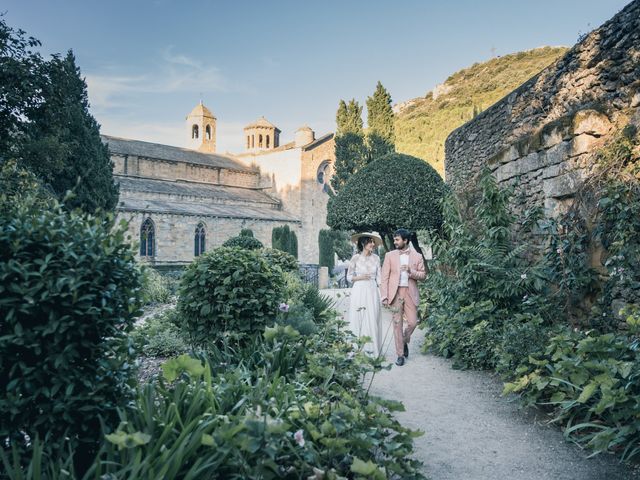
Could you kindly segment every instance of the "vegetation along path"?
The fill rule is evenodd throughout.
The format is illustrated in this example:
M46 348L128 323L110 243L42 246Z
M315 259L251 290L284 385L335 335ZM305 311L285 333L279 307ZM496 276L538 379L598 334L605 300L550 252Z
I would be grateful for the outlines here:
M416 329L407 363L402 367L393 366L392 370L379 372L373 382L372 393L382 397L401 401L407 410L396 415L405 426L424 431L425 435L415 440L416 455L424 464L424 472L431 480L482 480L486 479L549 480L623 480L640 479L640 474L620 464L615 457L603 455L587 458L590 453L564 441L561 429L547 423L546 417L540 411L520 409L513 397L501 397L502 383L494 376L486 372L453 370L451 361L436 356L419 353L424 334ZM387 361L394 362L395 356L391 343L390 312L383 310L383 332ZM324 292L336 299L337 308L343 314L348 310L348 290L328 290Z

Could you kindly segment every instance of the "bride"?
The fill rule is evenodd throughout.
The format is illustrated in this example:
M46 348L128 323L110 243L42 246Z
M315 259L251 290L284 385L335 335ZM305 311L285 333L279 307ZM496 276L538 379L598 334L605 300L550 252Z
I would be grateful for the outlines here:
M381 313L379 288L381 276L380 259L373 251L382 244L382 239L378 234L371 232L354 234L350 240L357 245L358 252L352 258L349 264L347 274L347 280L353 284L350 299L348 315L349 328L358 337L368 337L372 340L364 345L364 351L375 357L379 356L382 352L381 331Z

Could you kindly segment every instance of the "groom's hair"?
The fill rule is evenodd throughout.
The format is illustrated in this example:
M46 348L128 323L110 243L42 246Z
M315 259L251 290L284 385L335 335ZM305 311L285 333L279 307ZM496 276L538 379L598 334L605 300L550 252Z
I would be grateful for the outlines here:
M408 230L403 228L399 228L401 229L396 230L393 235L394 237L398 236L402 238L402 239L406 241L410 239L411 237L411 232Z

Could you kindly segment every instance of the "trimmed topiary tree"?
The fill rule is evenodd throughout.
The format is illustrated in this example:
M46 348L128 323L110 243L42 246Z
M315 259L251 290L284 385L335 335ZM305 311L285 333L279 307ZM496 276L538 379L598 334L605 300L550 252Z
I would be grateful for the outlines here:
M277 249L269 248L263 248L262 251L263 256L271 266L276 266L280 267L284 271L293 272L297 272L299 268L298 262L295 257L287 253Z
M263 248L263 244L257 239L252 236L244 235L241 232L240 236L230 238L223 243L222 247L237 247L250 250L255 250Z
M91 461L102 439L101 421L115 428L119 420L117 409L125 407L134 396L135 378L128 335L141 306L141 273L135 261L133 251L126 238L126 225L114 226L113 220L63 210L54 200L43 206L42 197L11 198L3 193L0 197L0 327L0 382L3 392L0 396L0 437L19 449L29 447L24 435L40 439L47 455L56 455L74 448L77 467L82 471L82 462Z
M409 155L393 153L375 160L354 174L336 196L329 198L327 224L332 228L338 230L367 231L378 231L383 238L387 251L392 247L392 232L401 227L413 230L440 230L442 223L442 207L441 202L447 188L442 179L434 169L425 161Z
M250 250L239 248L220 247L199 257L187 267L182 277L178 303L179 323L194 345L204 347L211 343L221 344L225 337L236 337L241 343L253 335L262 333L265 327L274 323L278 308L284 297L284 279L282 270L270 266L260 250Z

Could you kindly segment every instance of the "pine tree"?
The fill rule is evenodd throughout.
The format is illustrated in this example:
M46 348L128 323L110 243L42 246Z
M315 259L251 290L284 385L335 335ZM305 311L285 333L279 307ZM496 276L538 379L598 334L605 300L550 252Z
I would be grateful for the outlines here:
M392 100L390 95L379 80L374 94L366 100L368 123L367 137L368 153L368 161L370 161L395 151L395 137L394 114L391 106Z
M362 116L362 108L354 98L347 104L344 100L340 100L336 118L337 129L335 140L335 151L336 159L334 167L334 171L331 182L334 191L338 191L347 181L349 177L365 164L366 156Z
M72 190L75 195L64 203L67 208L80 208L91 213L98 209L113 210L117 204L118 188L113 179L113 166L106 145L101 142L98 123L89 111L86 83L80 75L73 53L69 51L65 57L54 56L46 65L44 69L48 80L42 94L43 100L31 113L30 122L26 130L26 139L18 154L24 165L50 186L59 197L64 197L68 190Z

